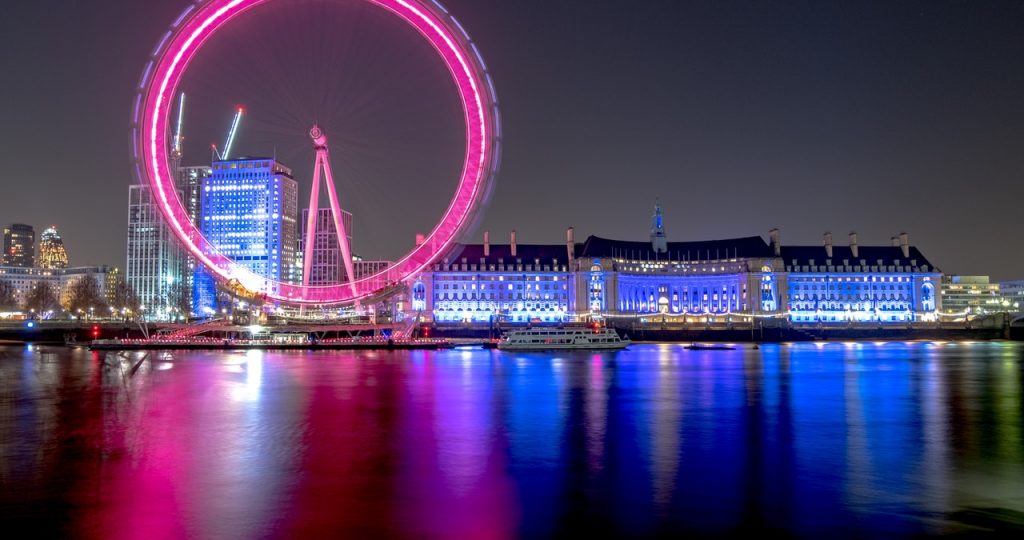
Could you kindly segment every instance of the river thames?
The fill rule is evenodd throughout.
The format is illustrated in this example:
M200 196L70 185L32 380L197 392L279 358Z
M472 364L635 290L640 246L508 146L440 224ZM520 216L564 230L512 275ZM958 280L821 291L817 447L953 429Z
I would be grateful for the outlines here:
M261 537L444 538L729 536L769 532L801 537L894 537L1024 531L1023 344L1008 342L823 342L739 347L734 351L686 350L680 345L637 344L618 353L518 354L479 349L381 352L176 352L112 354L45 346L0 347L0 526L36 537L131 538L257 538Z

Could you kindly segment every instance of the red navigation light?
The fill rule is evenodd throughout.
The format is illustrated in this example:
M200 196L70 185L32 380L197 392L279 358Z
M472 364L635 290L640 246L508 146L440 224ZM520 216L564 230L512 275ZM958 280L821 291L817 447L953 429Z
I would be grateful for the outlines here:
M99 326L97 325L93 325L92 328L92 336L94 339L99 337L100 331Z

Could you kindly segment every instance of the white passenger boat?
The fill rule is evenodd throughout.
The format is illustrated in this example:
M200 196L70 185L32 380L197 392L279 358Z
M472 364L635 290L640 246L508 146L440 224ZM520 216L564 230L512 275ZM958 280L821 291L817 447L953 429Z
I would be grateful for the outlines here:
M616 350L625 348L631 343L629 339L622 339L614 330L606 328L597 331L586 328L537 328L539 329L519 330L510 332L498 343L497 348L501 350L518 351L545 350Z

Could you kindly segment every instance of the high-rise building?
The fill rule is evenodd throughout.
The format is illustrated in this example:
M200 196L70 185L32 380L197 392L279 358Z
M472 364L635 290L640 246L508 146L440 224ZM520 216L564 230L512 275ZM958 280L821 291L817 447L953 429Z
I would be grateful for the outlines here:
M209 166L191 166L187 167L179 167L177 177L177 188L182 198L182 202L190 218L194 223L198 222L200 212L202 183L204 179L209 178L212 174L212 168Z
M179 310L182 302L176 301L177 297L187 294L186 283L184 279L184 253L169 228L165 225L160 211L155 202L149 185L131 185L129 189L129 215L125 280L130 288L134 291L146 316L151 320L169 320Z
M329 285L341 283L347 280L345 266L337 236L337 232L331 208L319 208L316 217L316 230L312 253L312 263L310 269L309 285ZM305 253L306 233L305 227L309 213L309 209L303 209L300 223L301 237L298 250L302 257ZM352 246L352 214L342 208L342 220L349 246Z
M208 166L196 166L182 167L178 166L177 171L177 185L182 202L192 222L198 224L201 210L201 203L202 183L204 179L209 178L212 174L212 168ZM194 294L197 263L196 259L187 250L183 250L183 257L182 286L187 293L191 313L196 314Z
M31 225L16 223L4 228L4 240L3 265L30 268L35 266L35 232Z
M276 293L274 282L289 280L289 271L294 265L297 242L298 187L290 169L270 158L240 158L213 163L211 176L202 180L199 227L203 235L220 253L261 278L260 283L242 283L255 292ZM212 314L216 301L216 287L211 275L201 267L196 269L195 294L196 310Z
M68 258L64 244L54 225L42 231L39 246L39 267L46 269L68 268Z

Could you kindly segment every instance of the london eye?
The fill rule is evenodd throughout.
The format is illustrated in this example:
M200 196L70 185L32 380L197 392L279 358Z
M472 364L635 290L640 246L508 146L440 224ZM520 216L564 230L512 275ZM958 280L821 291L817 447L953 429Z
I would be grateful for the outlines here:
M265 298L279 304L295 306L347 305L383 295L410 281L452 250L462 235L472 228L491 190L500 159L500 122L494 85L477 46L451 14L437 2L424 0L359 0L363 3L385 11L416 31L446 67L460 105L464 130L464 150L455 191L436 224L416 245L386 268L362 278L352 272L352 255L341 219L341 210L327 154L328 133L318 125L311 126L310 132L316 157L308 222L299 224L309 233L316 232L313 216L317 209L322 170L348 277L345 283L310 284L308 243L302 282L259 275L224 253L215 243L206 238L177 193L170 157L178 141L173 140L176 95L189 65L206 44L242 14L264 4L280 4L302 10L304 4L290 0L207 0L190 5L173 22L151 54L139 82L133 108L131 134L134 171L139 182L150 187L155 203L168 227L187 252L219 282L252 291L261 291Z

